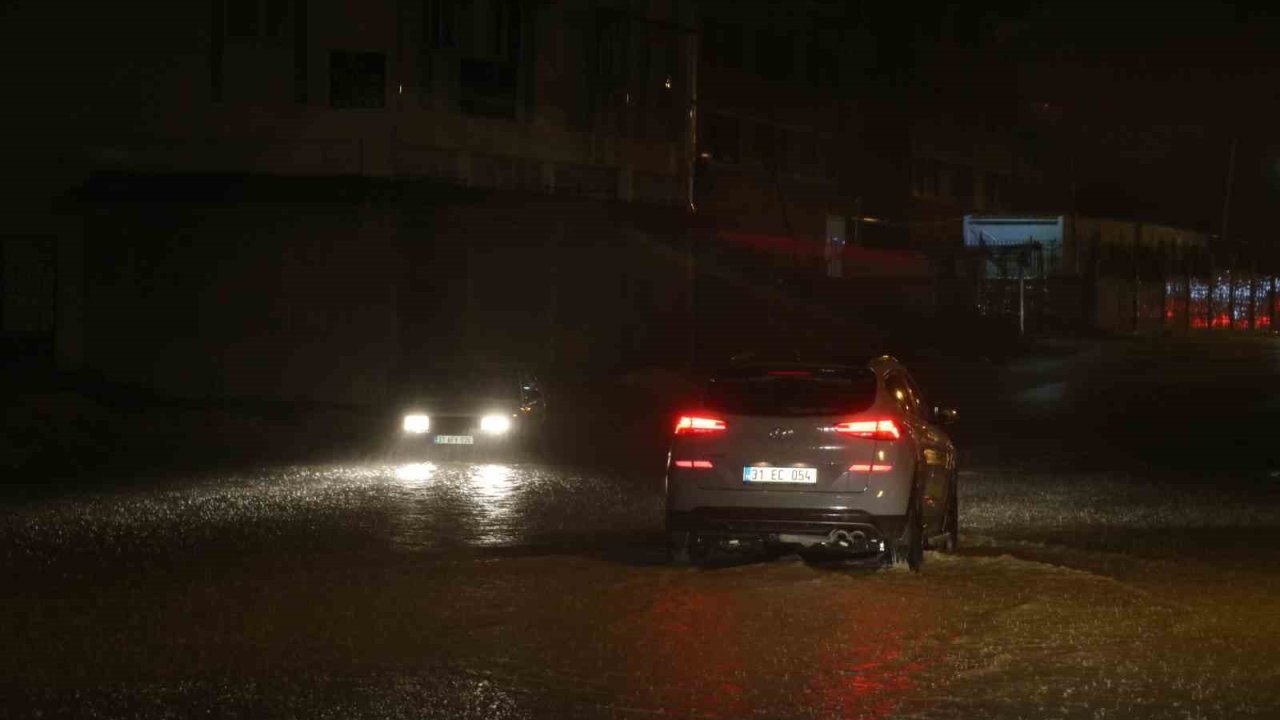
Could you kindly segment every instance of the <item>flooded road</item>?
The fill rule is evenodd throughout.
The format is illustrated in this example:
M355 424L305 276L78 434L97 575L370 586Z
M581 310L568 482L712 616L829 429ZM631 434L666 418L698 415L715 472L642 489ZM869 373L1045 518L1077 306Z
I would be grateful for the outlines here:
M1102 717L1270 717L1280 706L1280 578L1275 546L1231 554L1215 531L1234 518L1238 530L1274 537L1280 511L1227 498L1183 498L1126 478L968 473L965 477L965 551L956 556L930 554L923 574L746 558L710 570L663 566L659 483L522 465L447 463L299 468L26 503L4 515L5 694L16 714L44 711L88 717L181 716L194 705L217 716L432 717L674 716L679 717ZM1189 558L1150 537L1175 531L1208 549ZM1102 537L1078 533L1078 523L1107 530ZM1105 510L1123 503L1142 508L1134 514Z
M0 614L7 652L0 654L0 692L5 717L612 718L616 717L913 718L1277 717L1280 710L1280 480L1261 464L1218 471L1104 471L1027 460L970 467L961 475L962 552L928 555L923 574L743 557L708 568L672 568L662 562L662 477L647 470L590 470L535 463L439 462L299 466L221 475L107 479L95 486L10 495L0 513Z

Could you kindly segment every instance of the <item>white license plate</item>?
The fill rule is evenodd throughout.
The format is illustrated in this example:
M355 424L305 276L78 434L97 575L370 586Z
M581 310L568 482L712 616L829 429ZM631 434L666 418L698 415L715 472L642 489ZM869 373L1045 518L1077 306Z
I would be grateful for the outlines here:
M743 478L744 483L782 483L805 484L816 484L818 480L817 468L758 467L744 467Z
M442 445L470 445L474 444L474 437L469 435L437 435L434 443Z

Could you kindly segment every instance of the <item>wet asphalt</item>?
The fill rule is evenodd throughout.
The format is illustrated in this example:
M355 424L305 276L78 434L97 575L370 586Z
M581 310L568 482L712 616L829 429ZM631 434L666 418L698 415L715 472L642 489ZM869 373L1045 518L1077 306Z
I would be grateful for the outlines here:
M926 373L927 387L963 409L955 434L968 457L961 479L962 550L954 556L928 552L924 573L870 570L837 563L727 555L710 568L668 568L661 553L662 479L650 464L583 465L506 458L406 459L95 479L92 484L30 478L0 508L0 616L6 643L0 658L0 713L7 717L640 718L1280 717L1280 463L1274 455L1280 352L1268 340L1126 342L1046 351L999 367L967 368L961 382Z

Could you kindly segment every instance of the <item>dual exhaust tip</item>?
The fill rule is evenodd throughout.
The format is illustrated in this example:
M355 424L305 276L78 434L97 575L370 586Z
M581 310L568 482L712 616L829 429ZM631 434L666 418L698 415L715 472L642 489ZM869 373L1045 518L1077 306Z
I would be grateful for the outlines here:
M790 542L813 548L822 547L856 553L885 549L883 542L873 541L865 531L857 529L851 530L837 528L832 530L824 539L820 536L794 536L783 534L771 534L760 538L719 537L716 545L725 550L744 550L762 543Z
M836 529L829 534L826 544L840 549L857 551L867 549L869 545L867 534L860 530L848 531L841 529Z

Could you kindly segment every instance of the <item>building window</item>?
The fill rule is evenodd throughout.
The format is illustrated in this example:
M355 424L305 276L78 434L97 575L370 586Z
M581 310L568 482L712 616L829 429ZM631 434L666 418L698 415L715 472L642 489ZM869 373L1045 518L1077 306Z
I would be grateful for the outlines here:
M518 88L522 22L519 3L510 0L491 0L470 5L468 14L474 22L470 37L458 43L464 52L459 65L459 106L464 113L492 117L515 118L517 113Z
M962 204L970 205L974 203L975 199L975 182L973 169L969 167L962 166L955 169L954 180L954 190L955 198Z
M265 33L267 37L275 39L283 39L289 35L290 22L290 0L266 0L264 16Z
M767 80L781 82L791 79L794 70L795 48L792 38L789 34L773 28L766 28L757 31L756 52L756 72Z
M779 170L782 162L787 156L786 131L771 125L761 123L755 126L754 151L757 158L768 170Z
M812 133L801 131L794 131L789 134L787 145L789 152L787 167L788 171L798 174L814 175L819 174L818 137Z
M840 46L839 37L823 29L814 29L811 33L806 50L806 72L808 83L816 87L836 87L839 83L839 56L836 49Z
M743 66L743 29L740 25L707 18L703 22L701 50L703 60L713 66L737 69Z
M945 189L942 169L936 161L921 158L912 162L912 194L917 197L930 198L940 198L943 194Z
M937 189L937 195L941 198L947 201L955 201L954 186L954 167L948 166L936 165Z
M225 25L227 37L245 40L286 40L291 36L292 0L227 0L225 4Z
M741 123L738 118L726 115L708 113L700 126L702 130L702 145L701 152L705 159L736 164L740 159L741 133Z
M371 52L332 51L330 57L330 96L332 108L381 108L385 106L385 82L386 66L384 53Z
M607 91L613 91L625 86L630 78L630 37L625 17L615 11L600 11L597 21L597 73L603 89Z
M427 45L435 49L454 48L458 46L459 0L424 0L424 11Z
M259 4L258 0L228 0L226 5L227 29L227 36L237 38L255 38L259 36L260 29Z
M459 66L460 108L464 113L491 117L514 118L516 113L516 72L513 64L473 58L463 58Z
M1005 193L1004 186L1008 185L1004 177L996 173L988 173L984 179L984 186L985 202L987 207L994 209L999 209L1005 198Z
M498 0L491 5L492 14L490 28L493 46L489 57L510 62L515 62L519 55L520 24L519 5L511 0Z

